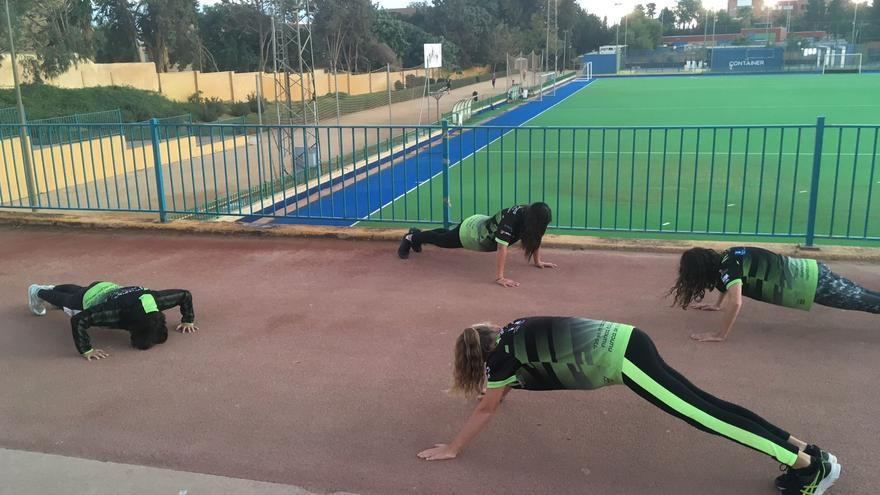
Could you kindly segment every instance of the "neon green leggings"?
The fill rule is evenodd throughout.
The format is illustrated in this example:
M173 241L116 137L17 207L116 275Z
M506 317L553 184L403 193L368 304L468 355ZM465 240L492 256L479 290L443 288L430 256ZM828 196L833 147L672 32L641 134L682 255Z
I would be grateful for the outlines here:
M723 401L699 389L663 361L650 337L639 329L634 329L626 351L622 370L624 383L642 397L667 412L706 432L724 437L770 456L791 467L797 460L798 448L788 442L789 434L750 411L740 406Z

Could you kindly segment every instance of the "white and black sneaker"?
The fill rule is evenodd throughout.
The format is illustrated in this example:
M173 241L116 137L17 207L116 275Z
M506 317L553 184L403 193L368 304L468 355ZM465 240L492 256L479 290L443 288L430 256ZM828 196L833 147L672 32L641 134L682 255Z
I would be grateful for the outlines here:
M46 314L46 308L43 300L39 298L38 294L40 290L51 290L54 286L31 284L28 290L28 297L29 309L34 315L43 316Z
M813 444L809 444L805 449L804 452L812 457L817 457L824 461L831 463L833 465L838 463L837 457L833 454ZM778 490L782 492L786 491L788 484L788 477L791 476L792 471L786 465L780 465L780 470L786 471L775 479L775 485Z
M402 259L408 259L412 245L411 239L412 235L411 233L407 233L402 239L397 252L398 256Z
M411 228L409 232L410 236L411 248L413 252L420 253L422 249L421 243L417 242L415 238L415 235L421 232L420 230L415 228Z
M786 474L783 487L779 487L780 492L802 495L822 495L836 482L840 475L841 471L841 466L837 463L833 464L829 461L813 456L810 466L802 469L796 469L790 468Z

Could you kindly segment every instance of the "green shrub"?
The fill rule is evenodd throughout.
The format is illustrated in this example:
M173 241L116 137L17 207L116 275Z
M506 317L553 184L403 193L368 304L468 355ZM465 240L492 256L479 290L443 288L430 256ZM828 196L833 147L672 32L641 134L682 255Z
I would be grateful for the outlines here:
M229 114L236 117L247 115L251 112L251 106L249 102L238 102L232 103L229 107Z
M186 103L175 102L156 92L139 90L127 87L109 86L80 89L67 89L41 84L24 84L22 88L22 95L28 119L33 120L93 112L120 109L125 122L143 121L155 117L160 118L189 112ZM17 105L13 89L0 89L0 108L11 107Z
M251 113L257 113L260 111L265 112L267 107L268 101L264 98L258 99L254 93L252 93L247 96L247 102Z

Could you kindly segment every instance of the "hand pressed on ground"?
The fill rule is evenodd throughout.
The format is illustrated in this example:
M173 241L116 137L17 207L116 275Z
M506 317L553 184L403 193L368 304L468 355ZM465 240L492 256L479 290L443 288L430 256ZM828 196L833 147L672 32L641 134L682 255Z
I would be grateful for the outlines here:
M100 349L93 349L81 355L88 361L97 360L103 359L109 357L109 354L104 351Z
M184 334L189 333L193 333L197 331L198 327L193 323L185 323L181 322L176 328L177 331Z

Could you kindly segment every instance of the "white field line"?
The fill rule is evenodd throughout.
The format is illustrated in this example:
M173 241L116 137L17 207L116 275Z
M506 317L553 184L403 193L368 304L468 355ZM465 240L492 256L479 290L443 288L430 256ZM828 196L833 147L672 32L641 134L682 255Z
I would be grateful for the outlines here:
M812 151L802 153L790 152L777 153L779 152L771 152L763 153L766 157L793 156L812 157ZM550 151L546 151L547 156L556 155L586 155L587 151L577 150ZM530 154L529 150L488 150L484 153L493 154ZM669 157L680 154L685 155L705 155L712 156L711 151L697 153L694 151L686 151L682 152L670 150L665 153ZM648 151L627 151L621 150L619 153L622 157L629 155L648 155ZM722 151L716 151L715 156L718 157L731 155L734 156L742 156L747 154L743 152L735 152L729 153ZM852 153L841 153L840 156L847 156L849 157L860 156L868 157L874 154L870 152L863 152L858 154ZM610 150L606 149L605 154L606 156L618 154L617 150ZM546 153L541 150L532 150L531 155L542 155ZM604 152L592 150L588 154L601 156ZM664 153L661 149L660 151L651 151L650 155L663 155ZM825 152L822 156L837 156L837 152ZM749 152L748 155L752 155L761 156L762 152Z
M217 222L236 222L247 216L260 215L254 212L269 208L295 197L299 194L309 191L316 187L340 178L352 172L356 172L380 160L404 150L408 146L415 146L416 140L411 143L403 143L394 147L390 150L384 150L359 161L352 165L346 165L341 169L328 172L303 184L298 184L274 194L271 198L258 200L246 206L240 206L238 210L242 216L226 216L218 218ZM440 135L442 131L433 132L418 142L420 145L428 142ZM266 136L266 140L271 139ZM242 213L247 211L251 213Z
M449 169L459 164L475 154L478 153L493 143L499 140L517 128L537 118L541 115L558 105L567 99L579 93L592 84L595 84L596 79L593 79L581 89L564 98L538 113L533 117L524 122L518 126L510 129L496 138L476 150L461 158L455 163L450 165ZM444 170L440 170L428 179L423 181L374 210L364 218L353 223L351 226L355 226L362 221L368 220L375 214L389 205L395 202L421 186L428 183L438 176L442 174ZM475 133L475 130L470 131Z

